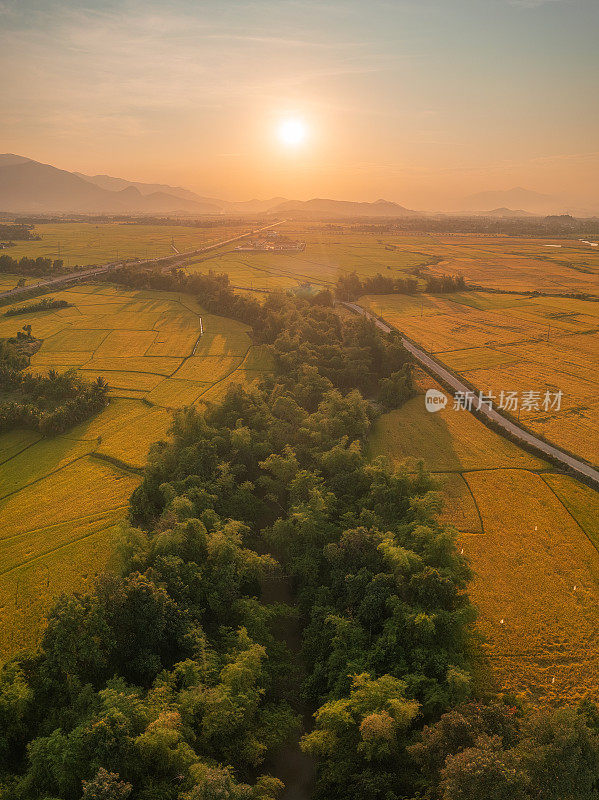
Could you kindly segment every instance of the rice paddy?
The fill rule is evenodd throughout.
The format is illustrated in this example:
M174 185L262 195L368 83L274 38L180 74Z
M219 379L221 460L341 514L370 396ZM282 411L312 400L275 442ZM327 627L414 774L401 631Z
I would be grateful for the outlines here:
M189 272L212 270L229 273L232 284L246 290L267 290L293 288L307 282L319 286L332 285L341 274L355 271L362 277L380 274L394 277L409 274L421 267L422 273L463 275L469 283L489 288L513 291L576 292L597 293L597 281L599 274L599 254L596 249L576 239L544 239L502 236L411 233L357 230L349 225L335 227L288 222L278 228L281 233L306 243L306 251L289 254L283 253L235 251L233 247L206 257L186 267ZM550 250L546 245L560 243L560 249Z
M69 314L48 311L0 320L0 335L14 335L25 322L32 325L33 335L44 339L29 368L32 373L73 368L88 380L102 375L108 382L111 401L102 413L65 434L48 440L28 431L9 432L0 437L0 659L38 640L44 614L58 593L84 588L106 565L111 552L114 534L125 515L128 501L153 442L167 438L173 410L197 402L199 407L219 398L232 382L251 383L273 366L263 348L252 346L248 326L204 312L193 298L171 293L127 291L107 284L89 284L53 294L74 304ZM200 337L200 316L205 337Z
M433 414L426 412L422 392L398 410L380 417L370 439L370 455L383 455L399 463L406 460L410 469L422 456L437 478L444 504L441 520L454 526L476 576L468 591L479 613L477 627L485 640L480 657L479 678L534 704L575 703L587 695L599 699L599 533L597 525L599 494L570 477L553 472L552 468L502 439L464 411L455 411L450 407ZM420 391L435 385L429 376L420 375Z
M362 303L435 355L442 362L463 376L478 389L486 393L492 392L498 401L501 392L536 393L536 402L512 411L531 430L593 463L599 464L599 380L596 367L599 350L599 304L591 301L470 292L440 296L423 295L417 299L394 295L364 297ZM561 393L559 408L543 407L546 392Z
M212 227L198 227L179 225L168 225L121 223L80 223L52 223L35 225L34 233L41 236L41 240L17 242L4 252L15 259L23 256L62 259L67 267L99 264L127 258L137 258L141 259L161 257L176 254L173 245L180 252L197 249L252 230L252 225L223 224Z

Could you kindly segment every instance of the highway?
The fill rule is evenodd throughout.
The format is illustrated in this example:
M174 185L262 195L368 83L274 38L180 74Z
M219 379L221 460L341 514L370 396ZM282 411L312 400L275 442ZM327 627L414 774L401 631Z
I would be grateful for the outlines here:
M472 411L476 411L507 433L532 447L542 455L545 455L599 487L599 470L587 463L542 440L526 429L505 417L485 402L480 403L478 391L474 391L474 397L472 403ZM470 398L473 392L472 387L467 385L424 350L399 332L403 345L426 370L456 392L469 393ZM352 311L373 320L378 328L386 333L392 333L393 328L373 315L357 303L345 302L342 304Z
M93 267L89 269L65 274L23 287L16 287L10 290L0 293L0 302L16 300L23 295L30 297L47 290L77 282L103 274L123 266L149 266L172 263L172 266L191 260L199 255L206 253L232 243L257 234L281 224L284 221L279 221L237 236L232 237L195 250L143 261L117 261Z

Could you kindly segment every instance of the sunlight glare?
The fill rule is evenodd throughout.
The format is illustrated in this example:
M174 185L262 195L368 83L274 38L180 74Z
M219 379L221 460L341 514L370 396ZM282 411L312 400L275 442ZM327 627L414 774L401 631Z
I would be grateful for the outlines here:
M297 146L301 144L306 140L307 130L305 123L301 119L295 118L290 118L282 121L279 126L278 131L278 135L281 142L288 146Z

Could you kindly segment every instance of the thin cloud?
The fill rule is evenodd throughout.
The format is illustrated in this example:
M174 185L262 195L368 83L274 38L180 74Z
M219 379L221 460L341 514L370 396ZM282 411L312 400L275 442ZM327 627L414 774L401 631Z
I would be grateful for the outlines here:
M532 9L558 2L563 2L563 0L508 0L510 5L522 8Z

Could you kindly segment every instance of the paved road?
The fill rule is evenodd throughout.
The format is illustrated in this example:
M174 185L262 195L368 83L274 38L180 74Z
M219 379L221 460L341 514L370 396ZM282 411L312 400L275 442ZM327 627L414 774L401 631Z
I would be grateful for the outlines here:
M493 422L506 432L532 446L541 453L548 456L574 471L580 476L591 480L599 489L599 470L587 463L540 439L524 428L501 415L494 408L489 408L487 402L480 403L476 392L472 404L472 411L476 410ZM430 372L456 391L472 394L472 389L464 383L455 375L444 367L424 350L402 335L401 338L403 346ZM345 306L356 313L363 315L374 321L378 328L384 332L389 333L393 330L389 325L376 318L359 304L345 302Z
M282 220L249 232L235 236L195 250L159 258L140 261L120 261L112 262L81 271L73 272L38 282L38 283L16 288L0 293L0 301L17 299L23 295L31 296L35 293L97 276L123 266L139 266L158 265L162 263L175 261L182 262L193 259L197 256L256 234L282 224Z

